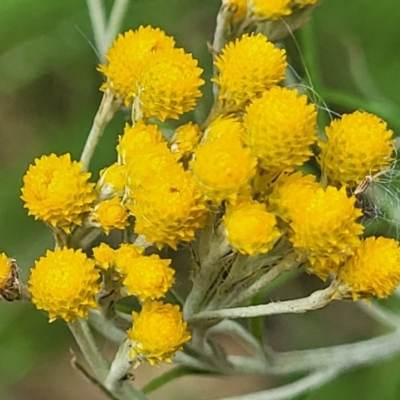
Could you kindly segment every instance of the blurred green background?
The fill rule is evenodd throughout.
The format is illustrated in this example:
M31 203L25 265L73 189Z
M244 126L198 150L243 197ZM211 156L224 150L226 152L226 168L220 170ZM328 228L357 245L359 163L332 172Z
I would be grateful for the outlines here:
M19 198L23 174L34 158L52 152L59 154L69 152L78 159L101 96L98 89L103 79L96 70L98 59L93 48L93 38L85 0L70 0L66 2L17 0L0 0L0 225L0 250L17 259L24 281L35 259L52 246L52 237L46 229L27 215ZM296 35L297 43L291 37L286 40L292 65L302 75L306 65L316 92L326 101L330 109L339 112L351 111L358 107L377 113L387 121L393 130L400 132L400 2L396 0L325 0L314 12L309 25ZM70 369L68 349L73 343L66 326L59 322L48 324L47 318L29 305L0 302L0 400L103 399L102 395ZM205 42L212 41L216 15L220 4L219 0L137 0L130 3L122 28L135 28L141 24L157 25L175 37L178 45L193 53L205 70L204 77L209 80L211 73L211 58ZM267 324L267 334L279 350L284 350L286 345L293 348L350 342L378 334L379 330L353 306L346 304L308 315L275 319ZM400 357L371 367L349 373L302 399L313 400L353 399L376 400L396 400L400 398ZM97 178L99 170L114 161L116 139L123 127L124 115L120 113L102 139L92 165L93 176ZM213 399L218 396L212 390L206 391L202 378L185 378L173 384L175 389L190 385L180 395L182 399ZM237 393L255 391L262 382L258 377L246 383L235 378ZM210 106L211 89L209 84L195 114L201 120ZM228 386L215 378L210 387ZM194 386L196 391L191 397L189 389ZM223 394L236 394L234 389ZM300 280L299 286L310 284ZM110 9L112 0L105 3Z

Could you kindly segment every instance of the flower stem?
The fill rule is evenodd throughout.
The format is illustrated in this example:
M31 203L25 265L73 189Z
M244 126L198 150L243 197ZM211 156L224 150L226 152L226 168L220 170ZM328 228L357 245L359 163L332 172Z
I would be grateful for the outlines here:
M98 110L96 114L89 134L87 139L80 159L83 164L83 170L88 170L90 162L96 147L107 125L120 107L120 102L114 98L113 92L109 89L104 92L103 97Z
M95 44L99 59L103 62L106 49L107 49L106 34L106 19L103 1L101 0L86 0L93 31Z
M108 363L101 353L95 342L89 327L86 321L80 318L72 323L68 323L68 326L72 333L79 347L94 373L98 379L102 382L104 382L108 375L109 367Z
M290 313L302 313L324 307L331 301L336 290L336 283L335 282L323 290L315 291L308 297L280 302L274 302L262 305L234 308L201 312L191 317L188 321L191 323L203 320L221 319L228 318L248 318L260 316L281 314Z
M126 12L126 10L129 4L129 0L115 0L109 19L107 28L106 43L108 48L119 32L121 23Z

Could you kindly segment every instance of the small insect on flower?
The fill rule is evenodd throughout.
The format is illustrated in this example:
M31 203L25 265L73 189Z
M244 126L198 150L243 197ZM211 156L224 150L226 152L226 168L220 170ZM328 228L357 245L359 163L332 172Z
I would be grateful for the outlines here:
M18 267L15 259L8 258L4 253L0 255L0 299L8 301L13 301L17 299L20 295L20 289L18 271Z

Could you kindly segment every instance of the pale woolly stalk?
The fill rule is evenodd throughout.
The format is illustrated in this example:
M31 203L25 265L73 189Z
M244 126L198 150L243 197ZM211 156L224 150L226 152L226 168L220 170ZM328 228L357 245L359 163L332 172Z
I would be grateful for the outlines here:
M309 296L308 297L280 302L273 302L261 305L235 308L209 311L204 311L194 315L188 321L192 323L200 321L217 319L232 318L247 318L271 315L293 313L304 313L308 311L316 310L322 308L332 301L332 297L336 290L336 282L333 282L330 286L322 290L316 291Z

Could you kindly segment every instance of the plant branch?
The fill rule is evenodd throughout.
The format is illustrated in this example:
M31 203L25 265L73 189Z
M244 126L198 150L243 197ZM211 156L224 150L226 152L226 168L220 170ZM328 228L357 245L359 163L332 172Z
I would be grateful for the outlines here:
M86 0L93 31L95 44L99 59L102 63L104 60L104 56L107 49L107 39L106 18L103 0Z
M209 311L203 311L191 317L188 322L193 323L199 321L206 320L230 318L249 318L253 317L271 315L291 313L302 313L324 307L331 301L336 290L336 284L334 281L330 286L322 290L316 291L314 292L308 297L280 302L274 302L261 305L235 308Z
M340 372L340 370L333 368L329 368L324 370L315 372L310 374L309 375L294 382L283 386L256 393L219 399L222 400L266 400L264 399L273 400L288 400L300 395L311 391L323 385L336 377Z
M104 93L98 110L96 114L90 131L85 144L80 160L83 164L83 170L88 170L91 159L94 153L96 147L107 125L120 107L120 101L115 99L113 93L109 88Z

